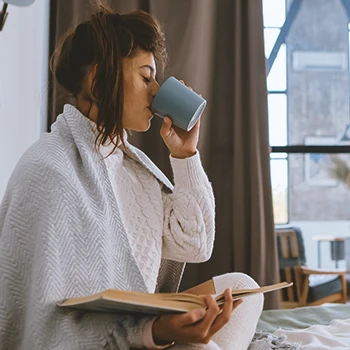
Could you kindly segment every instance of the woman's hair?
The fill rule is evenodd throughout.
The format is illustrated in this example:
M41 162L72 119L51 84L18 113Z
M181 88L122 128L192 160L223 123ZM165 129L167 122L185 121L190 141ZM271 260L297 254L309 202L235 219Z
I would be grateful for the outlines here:
M61 40L51 59L51 70L58 83L64 88L76 99L79 93L83 92L83 83L87 73L93 66L97 65L96 74L92 83L92 95L98 108L97 131L96 145L105 144L107 140L116 140L115 146L121 141L124 145L122 115L124 94L122 62L123 58L132 58L141 50L152 53L159 68L163 71L167 61L164 35L161 30L159 23L148 13L141 11L136 11L125 14L118 14L106 6L98 3L91 16L65 35ZM92 102L88 95L83 97L90 100L90 107Z

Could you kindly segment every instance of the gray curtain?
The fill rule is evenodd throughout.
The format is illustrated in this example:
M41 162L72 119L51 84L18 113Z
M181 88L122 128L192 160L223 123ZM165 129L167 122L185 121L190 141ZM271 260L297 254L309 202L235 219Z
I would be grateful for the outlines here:
M262 285L279 282L276 242L274 227L269 165L268 126L266 90L266 76L263 37L262 5L260 0L161 0L149 0L146 7L162 23L166 35L170 61L165 76L172 75L183 80L208 99L208 105L201 122L201 135L199 147L204 166L212 182L216 199L216 240L212 258L208 262L201 264L188 264L182 282L181 289L186 289L209 279L214 275L230 272L243 272L249 274ZM160 120L154 120L150 132L134 135L131 141L144 150L167 175L171 177L167 150L159 136ZM86 4L85 0L62 1L58 3L70 13L62 19L58 10L56 28L62 20L65 26L78 18L81 14L86 12ZM122 12L142 7L145 1L115 1L116 9ZM266 294L265 308L279 308L279 293Z

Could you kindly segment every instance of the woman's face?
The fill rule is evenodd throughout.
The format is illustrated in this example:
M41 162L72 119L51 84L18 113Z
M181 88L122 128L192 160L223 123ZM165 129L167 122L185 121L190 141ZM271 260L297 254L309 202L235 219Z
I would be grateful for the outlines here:
M150 126L150 122L153 117L150 107L155 96L159 89L159 83L155 80L156 70L155 62L153 54L145 51L140 51L132 58L128 58L123 60L124 92L123 124L125 129L137 131L147 131Z

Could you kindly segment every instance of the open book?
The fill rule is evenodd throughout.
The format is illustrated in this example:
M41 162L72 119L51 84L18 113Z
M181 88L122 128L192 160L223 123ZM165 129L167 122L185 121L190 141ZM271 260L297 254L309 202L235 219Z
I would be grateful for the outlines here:
M157 315L167 313L183 313L198 308L205 308L206 305L202 298L194 294L180 293L159 293L151 294L110 289L99 293L88 296L68 299L57 305L64 308L86 309L84 310L124 313L139 313L153 315ZM276 284L262 287L255 289L250 289L232 290L233 300L237 300L254 294L274 291L291 286L293 283L284 282ZM224 304L224 294L215 295L215 299L219 305Z

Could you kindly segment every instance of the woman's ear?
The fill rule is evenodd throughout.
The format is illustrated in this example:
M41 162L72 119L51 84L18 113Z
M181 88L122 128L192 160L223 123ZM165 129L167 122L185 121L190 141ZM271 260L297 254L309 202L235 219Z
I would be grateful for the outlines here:
M86 78L86 86L87 90L92 97L92 93L94 81L96 75L97 67L99 65L95 64L88 72Z
M91 72L92 76L93 74L93 79L95 77L98 65L99 64L96 64L92 67Z

